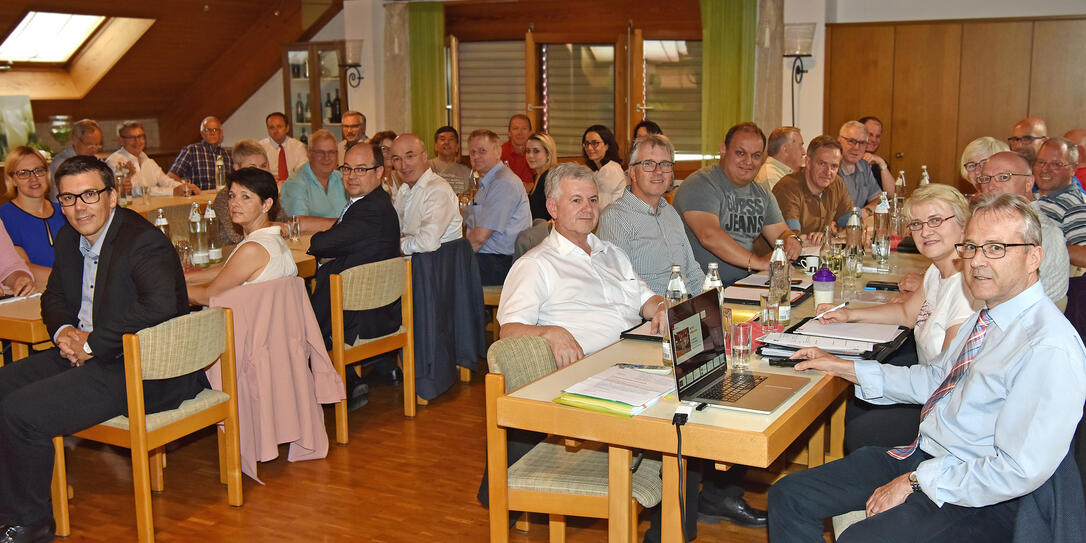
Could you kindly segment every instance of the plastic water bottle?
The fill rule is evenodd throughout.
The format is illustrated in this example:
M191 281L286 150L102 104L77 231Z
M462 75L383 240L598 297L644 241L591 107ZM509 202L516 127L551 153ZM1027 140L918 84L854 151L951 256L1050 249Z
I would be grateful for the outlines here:
M886 192L881 192L879 202L876 206L874 216L874 235L872 239L872 245L873 255L880 266L885 266L887 262L890 250L890 244L889 233L890 223L889 204Z
M839 269L839 256L836 252L833 243L831 228L828 224L824 230L824 235L823 242L820 248L819 257L821 265L830 269Z
M899 169L899 173L895 182L894 199L894 206L893 211L895 215L902 213L904 201L907 195L907 187L905 177L905 172Z
M922 165L922 170L920 182L919 181L919 186L925 186L930 184L930 180L928 172L926 165Z
M721 312L721 323L726 337L730 337L732 322L732 314L731 309L724 306L724 287L719 274L719 266L717 262L710 262L708 265L708 272L703 283L702 292L705 292L711 289L717 289L718 302Z
M222 189L225 185L225 174L226 176L224 161L222 155L217 155L215 162L216 174L215 181L217 189Z
M172 241L169 225L162 208L157 209L157 215L154 221L154 226L163 233L166 237Z
M673 265L671 269L671 274L664 295L666 307L671 307L687 299L688 295L684 279L681 273L681 265ZM668 328L664 330L662 344L662 348L663 362L665 366L671 366L673 362L671 354L670 335L670 323L666 323ZM665 323L667 321L665 311Z
M862 232L863 226L859 207L853 207L846 224L846 251L849 253L858 252L862 253L863 249Z
M207 229L199 208L199 204L193 202L189 217L189 221L190 243L193 248L193 253L192 260L194 266L203 268L207 267L209 263L208 242Z
M211 203L208 203L203 217L206 224L206 229L208 240L207 246L208 248L208 260L210 265L216 265L222 261L222 251L220 239L220 224Z
M778 239L770 258L769 271L770 295L777 296L779 300L778 319L778 325L788 326L790 319L790 294L791 290L790 271L791 266L784 251L783 240Z

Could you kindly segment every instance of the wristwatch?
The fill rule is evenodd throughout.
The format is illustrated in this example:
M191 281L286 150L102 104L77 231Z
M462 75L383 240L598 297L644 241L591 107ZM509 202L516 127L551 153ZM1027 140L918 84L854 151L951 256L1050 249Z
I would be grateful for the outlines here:
M93 355L91 348L89 344L90 343L85 342L83 346L83 349L85 353L89 355Z
M918 481L916 472L914 471L910 473L908 477L910 484L912 492L920 492L921 488Z

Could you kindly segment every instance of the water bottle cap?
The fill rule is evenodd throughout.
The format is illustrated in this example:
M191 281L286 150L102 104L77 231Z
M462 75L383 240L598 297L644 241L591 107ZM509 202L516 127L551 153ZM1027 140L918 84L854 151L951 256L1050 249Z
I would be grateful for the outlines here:
M823 266L812 276L813 281L818 282L834 282L836 279L836 277L827 267Z

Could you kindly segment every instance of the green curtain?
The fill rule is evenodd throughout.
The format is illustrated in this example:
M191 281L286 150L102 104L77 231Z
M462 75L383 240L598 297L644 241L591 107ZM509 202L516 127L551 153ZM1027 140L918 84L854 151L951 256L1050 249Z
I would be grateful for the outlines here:
M755 54L757 14L757 0L700 0L700 12L702 24L702 89L701 146L703 155L717 154L725 133L729 127L739 122L752 120L755 73Z
M446 70L444 44L445 37L444 18L444 5L439 2L413 2L408 5L408 29L410 49L410 65L411 123L412 131L425 141L429 141L437 128L446 124L445 76Z

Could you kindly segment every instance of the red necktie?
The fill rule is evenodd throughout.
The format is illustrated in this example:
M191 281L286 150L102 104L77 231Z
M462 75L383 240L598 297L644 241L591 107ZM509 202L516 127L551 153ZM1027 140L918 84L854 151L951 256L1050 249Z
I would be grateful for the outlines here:
M282 143L279 146L278 160L277 173L277 180L281 181L286 180L288 176L286 155Z

